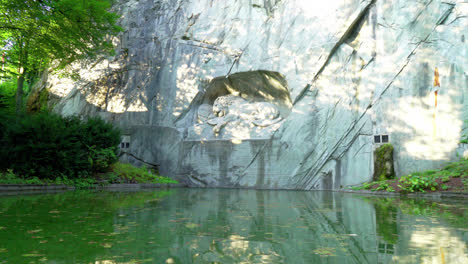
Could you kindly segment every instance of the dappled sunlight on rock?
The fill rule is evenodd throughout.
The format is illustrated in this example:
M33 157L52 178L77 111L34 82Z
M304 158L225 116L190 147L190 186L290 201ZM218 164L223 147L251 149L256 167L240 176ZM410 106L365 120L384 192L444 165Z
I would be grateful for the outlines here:
M436 109L434 105L434 96L432 92L431 94L422 98L404 98L400 99L394 109L388 110L386 114L394 119L398 122L389 128L390 133L400 133L405 135L402 144L406 154L418 159L435 160L444 160L449 159L451 154L458 146L463 122L458 118L460 110L456 105L452 103L449 96L439 96L439 103Z
M287 84L283 75L275 72L260 71L238 73L228 76L221 76L208 81L204 85L204 91L198 100L191 103L191 111L196 112L195 117L186 122L194 122L193 126L188 128L188 134L187 139L192 140L199 138L203 140L234 140L234 142L247 139L267 139L278 129L289 114L292 105Z
M133 112L147 112L148 110L146 106L143 102L142 100L138 99L134 101L130 103L130 104L126 110L126 111Z
M178 117L182 114L184 110L187 111L187 109L193 99L198 92L198 87L197 80L195 77L199 70L194 63L189 64L184 64L177 68L177 78L176 83L177 89L176 96L174 104L174 108L173 115Z

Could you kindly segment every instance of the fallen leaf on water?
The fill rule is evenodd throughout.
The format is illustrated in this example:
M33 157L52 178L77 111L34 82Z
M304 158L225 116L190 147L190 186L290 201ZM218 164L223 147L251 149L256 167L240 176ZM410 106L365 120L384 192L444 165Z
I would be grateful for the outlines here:
M101 246L105 248L111 248L112 246L112 244L110 243L102 243Z
M38 229L34 230L30 230L26 232L32 234L33 233L37 233L42 231L42 229Z
M313 253L316 254L317 254L323 257L324 256L335 256L334 252L335 250L334 248L324 247L323 248L319 248L314 250Z
M194 223L188 223L184 226L191 229L198 227L199 227L199 225Z
M21 255L24 257L40 257L45 255L41 254L40 254L33 252L30 253Z

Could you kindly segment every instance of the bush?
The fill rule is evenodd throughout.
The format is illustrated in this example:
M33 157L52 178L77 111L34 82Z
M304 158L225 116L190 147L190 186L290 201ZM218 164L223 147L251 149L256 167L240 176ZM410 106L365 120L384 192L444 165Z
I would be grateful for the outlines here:
M91 163L94 172L104 172L114 163L118 160L117 156L114 149L109 148L101 149L97 149L94 145L88 149L90 150L89 160Z
M434 176L425 174L420 175L416 173L415 174L411 174L406 176L401 177L399 181L399 186L403 192L425 192L425 190L430 190L434 191L438 189L438 184Z
M65 117L45 112L33 115L25 115L19 119L9 118L8 123L0 122L3 132L0 136L0 170L12 169L15 174L25 177L34 177L52 179L65 176L72 178L80 178L87 177L95 172L104 170L112 163L116 161L117 146L120 141L120 131L99 118L93 118L83 121L76 117Z
M122 163L118 162L112 165L112 172L107 175L107 177L110 181L110 182L114 183L118 181L126 183L165 183L163 184L172 183L178 183L178 182L169 178L161 176L149 171L146 167L139 168L127 163Z
M8 80L1 83L0 84L0 112L9 112L13 113L15 109L15 100L16 86L16 82L12 80Z
M0 112L4 113L11 114L15 112L17 83L16 78L12 78L10 79L6 79L0 80ZM23 88L24 92L24 96L23 100L27 96L29 89L28 84L26 81Z

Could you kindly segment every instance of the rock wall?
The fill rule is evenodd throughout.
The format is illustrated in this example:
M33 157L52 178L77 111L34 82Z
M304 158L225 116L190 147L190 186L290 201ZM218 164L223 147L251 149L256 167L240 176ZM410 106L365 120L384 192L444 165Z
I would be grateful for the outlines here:
M395 173L399 176L418 170L437 168L456 158L464 120L468 118L466 97L468 93L467 51L468 3L462 0L346 0L320 1L297 0L119 0L113 8L122 15L120 22L125 31L114 39L117 55L74 64L67 71L72 79L57 73L46 75L41 89L47 89L58 98L53 100L54 110L64 115L99 115L122 126L130 146L122 150L133 163L159 164L161 174L175 177L192 186L294 189L330 189L357 184L370 180L373 174L373 151L376 146L375 137L388 139L394 146ZM246 114L244 110L261 103L270 103L280 113L278 122L270 125L265 113L255 108ZM222 96L235 96L246 101L249 105L233 103L223 112L214 113L216 99ZM435 106L434 71L438 69L440 85ZM200 117L208 123L199 123Z

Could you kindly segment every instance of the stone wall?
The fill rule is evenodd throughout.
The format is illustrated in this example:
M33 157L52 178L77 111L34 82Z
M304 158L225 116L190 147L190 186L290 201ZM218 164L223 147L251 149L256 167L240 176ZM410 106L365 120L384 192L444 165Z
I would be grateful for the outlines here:
M457 159L456 153L467 112L468 69L466 36L468 4L461 0L345 0L323 1L295 0L139 0L120 0L113 9L123 15L120 22L125 31L114 39L117 55L74 64L67 71L80 76L78 81L49 74L40 89L47 89L53 96L54 110L64 115L99 115L121 126L131 138L129 153L138 158L127 157L132 162L158 164L162 173L194 186L300 189L327 189L358 184L371 179L373 174L374 135L387 135L394 147L395 173L399 176L418 170L439 168L449 161ZM274 127L253 134L250 119L239 114L231 115L217 136L207 125L203 133L194 134L198 109L202 103L211 102L221 95L234 95L246 99L249 103L266 102L275 104L280 111L282 120ZM433 81L436 66L441 76L437 108L435 104ZM247 123L246 133L240 133L236 122ZM251 80L242 77L235 88L230 87L237 76L251 76ZM236 133L221 133L230 125ZM255 77L256 73L266 73L263 79ZM264 87L279 87L277 93Z

